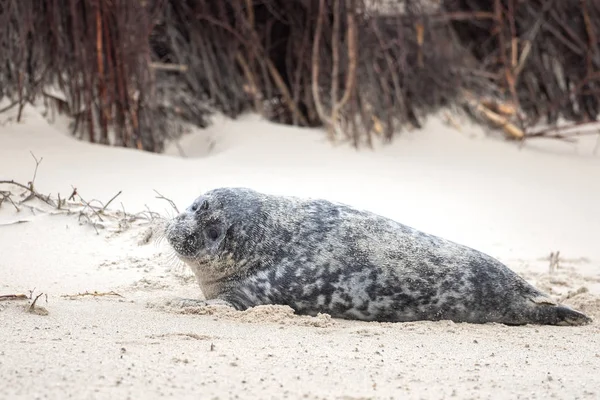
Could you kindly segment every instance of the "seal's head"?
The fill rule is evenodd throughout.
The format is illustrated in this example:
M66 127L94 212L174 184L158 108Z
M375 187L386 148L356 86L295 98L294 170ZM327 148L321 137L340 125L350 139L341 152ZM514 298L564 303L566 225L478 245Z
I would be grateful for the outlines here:
M188 207L167 225L166 234L166 238L179 257L185 260L193 260L197 262L214 255L223 241L227 227L226 222L219 218L219 214L204 196L200 196Z
M244 236L244 230L259 207L259 199L252 190L223 188L210 191L196 198L190 206L167 224L165 232L167 240L178 256L187 263L196 265L209 263L233 255L240 244L239 238Z

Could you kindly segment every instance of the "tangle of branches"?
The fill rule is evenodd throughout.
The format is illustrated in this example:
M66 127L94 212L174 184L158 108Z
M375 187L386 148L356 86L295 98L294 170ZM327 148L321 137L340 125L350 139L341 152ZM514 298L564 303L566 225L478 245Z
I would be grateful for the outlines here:
M324 126L330 138L348 140L356 146L372 143L374 136L388 141L406 126L419 127L428 114L451 103L465 106L476 117L503 128L509 137L519 139L545 135L532 129L540 122L556 123L561 117L577 124L595 121L598 111L600 4L593 0L441 0L220 0L0 0L0 96L11 100L6 108L18 107L18 119L25 104L39 97L52 98L45 90L54 85L66 95L64 100L75 121L73 133L90 141L161 152L166 139L177 134L177 120L205 127L207 115L217 110L233 118L250 109L275 122L304 126Z

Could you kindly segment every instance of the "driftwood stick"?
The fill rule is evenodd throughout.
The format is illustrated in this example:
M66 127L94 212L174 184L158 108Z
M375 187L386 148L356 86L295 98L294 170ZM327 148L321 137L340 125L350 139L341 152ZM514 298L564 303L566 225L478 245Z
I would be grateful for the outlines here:
M30 298L27 295L23 294L10 294L8 295L0 295L0 301L22 300L26 300Z
M26 185L20 183L13 180L0 180L0 184L9 184L14 185L29 191L31 195L41 200L47 204L53 207L55 207L56 206L49 196L45 196L39 193L32 188Z

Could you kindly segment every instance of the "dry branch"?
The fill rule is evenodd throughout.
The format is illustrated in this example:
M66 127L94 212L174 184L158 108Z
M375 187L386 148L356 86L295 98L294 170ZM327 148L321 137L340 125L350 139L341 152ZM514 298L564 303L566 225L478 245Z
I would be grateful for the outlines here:
M170 199L164 196L157 191L155 189L154 191L158 196L155 198L160 199L167 201L176 212L178 215L179 213L179 211L175 203Z
M48 315L48 311L44 308L42 307L36 306L36 304L40 297L44 295L44 293L39 293L33 300L31 304L27 307L26 311L29 313L40 315ZM47 294L46 296L46 302L47 300Z
M156 219L161 218L160 215L151 211L134 214L127 214L124 209L122 214L116 213L109 210L108 207L122 192L121 190L115 195L105 204L98 200L93 200L89 202L83 199L76 187L72 187L72 192L68 199L61 199L60 194L57 195L57 199L52 199L51 195L43 195L37 192L34 188L34 183L37 175L37 171L42 159L38 159L32 154L36 164L34 174L32 179L27 185L11 180L6 180L0 181L0 184L11 184L29 191L30 195L23 199L18 204L31 210L33 213L38 212L53 215L69 215L74 213L78 213L79 221L84 220L93 226L97 234L99 234L98 227L104 228L104 220L101 215L108 219L119 219L119 225L121 230L129 226L129 223L140 219L153 222ZM47 211L25 203L32 197L39 198L52 207L53 211ZM7 199L13 204L19 213L20 209L12 199L13 194L9 191L0 191L0 205ZM16 221L1 225L3 226L29 222L28 220L21 219ZM99 206L93 205L95 201ZM75 198L80 198L78 203Z
M170 71L188 72L188 67L187 65L175 64L169 64L157 62L152 62L148 65L153 69L157 70Z
M106 292L100 292L96 291L92 292L86 291L86 292L69 295L61 295L61 297L73 299L79 297L84 297L88 296L95 297L103 297L112 296L119 297L123 298L123 296L114 291Z
M356 72L358 59L357 46L355 12L355 0L348 0L347 23L347 33L346 38L348 45L348 71L346 75L346 80L344 92L342 98L338 100L336 91L336 97L332 96L333 104L331 115L331 119L334 123L338 120L338 115L341 110L348 102L354 90L356 81ZM337 81L332 85L337 87Z
M57 206L56 205L52 200L49 195L47 196L41 194L34 190L31 186L32 185L25 185L21 183L19 183L13 180L0 180L0 184L7 184L14 185L29 191L31 196L32 196L39 199L49 205L53 207ZM24 200L27 200L31 197L29 196Z
M102 211L105 211L110 204L123 192L121 191L120 191L115 195L102 207Z
M21 300L26 300L30 298L27 295L23 294L10 294L8 295L0 295L0 301L4 301Z
M320 82L319 84L320 66L321 63L320 58L321 49L320 44L323 28L323 22L325 15L325 0L319 0L319 7L314 36L312 50L312 60L311 64L312 68L312 85L311 85L314 104L318 115L322 122L326 127L332 140L333 133L332 126L333 122L329 119L322 102L320 94Z
M16 225L31 222L30 220L17 220L15 221L14 221L6 223L0 223L0 226L5 226Z

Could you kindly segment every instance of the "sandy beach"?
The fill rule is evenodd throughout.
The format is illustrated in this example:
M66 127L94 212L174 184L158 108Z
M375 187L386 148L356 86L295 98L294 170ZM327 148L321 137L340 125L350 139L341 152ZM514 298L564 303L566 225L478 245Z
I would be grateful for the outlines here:
M119 193L100 217L85 207L58 210L35 197L21 205L4 200L0 206L0 296L23 295L0 303L0 399L151 399L155 398L202 399L260 398L265 399L596 399L600 398L600 159L596 135L582 137L577 145L537 138L521 146L498 139L462 120L460 130L447 126L441 117L432 119L422 131L405 132L389 145L357 151L346 144L330 145L322 131L271 124L252 114L234 121L219 116L206 130L195 130L161 155L80 142L68 135L67 120L50 121L37 108L26 106L23 121L18 124L10 112L3 114L0 129L0 180L32 181L36 163L41 159L34 181L36 192L67 200L74 190L88 203L105 204ZM271 193L327 198L371 210L427 232L474 247L496 257L540 289L595 318L592 324L580 327L478 325L447 322L369 323L296 315L284 306L263 306L241 312L219 307L178 309L170 304L174 297L203 297L191 272L155 234L156 219L175 216L174 208L156 193L170 199L182 210L200 193L217 186L245 186ZM0 191L10 191L14 200L24 200L28 190L0 183ZM560 252L556 263L551 262L550 254Z

